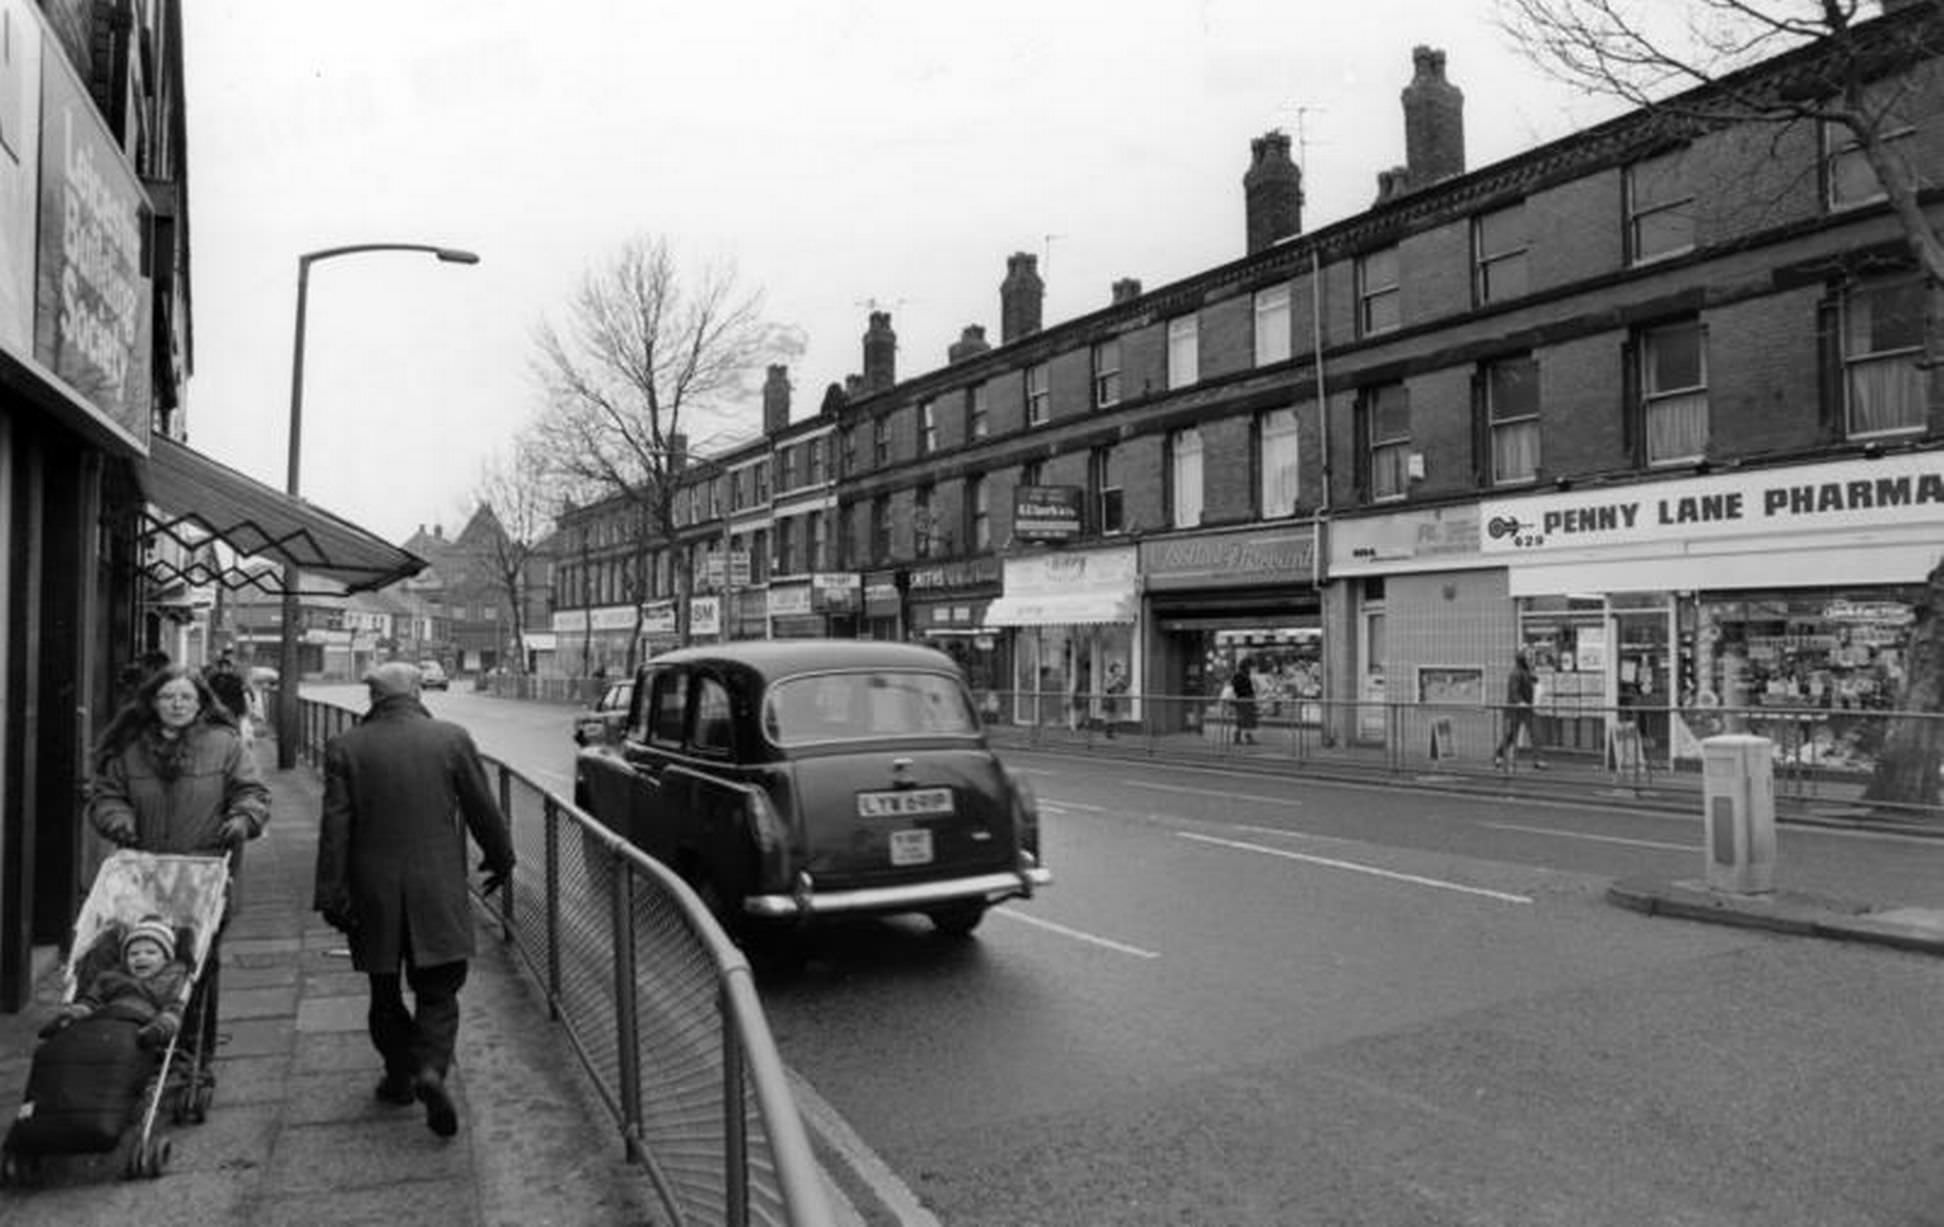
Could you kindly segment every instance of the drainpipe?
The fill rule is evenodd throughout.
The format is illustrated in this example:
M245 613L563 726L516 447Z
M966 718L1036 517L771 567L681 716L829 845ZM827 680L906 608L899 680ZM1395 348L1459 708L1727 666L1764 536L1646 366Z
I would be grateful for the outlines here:
M1322 568L1321 559L1327 544L1328 522L1331 508L1332 464L1330 417L1326 387L1322 319L1323 306L1320 255L1318 247L1312 243L1309 254L1312 283L1312 332L1314 381L1319 410L1319 427L1322 456L1322 497L1317 512L1312 557L1312 588L1320 592ZM1331 675L1326 663L1322 676L1322 695L1326 734L1330 725L1332 692Z

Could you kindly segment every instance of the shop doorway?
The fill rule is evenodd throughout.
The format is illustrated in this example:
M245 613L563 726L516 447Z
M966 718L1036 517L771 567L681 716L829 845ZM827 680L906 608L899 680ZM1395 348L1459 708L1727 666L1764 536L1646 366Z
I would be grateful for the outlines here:
M1671 761L1670 728L1674 670L1672 612L1665 608L1636 610L1616 610L1611 614L1612 670L1615 728L1624 734L1614 745L1624 747L1627 730L1637 734L1640 753L1648 764L1663 765ZM1628 765L1624 760L1614 765Z

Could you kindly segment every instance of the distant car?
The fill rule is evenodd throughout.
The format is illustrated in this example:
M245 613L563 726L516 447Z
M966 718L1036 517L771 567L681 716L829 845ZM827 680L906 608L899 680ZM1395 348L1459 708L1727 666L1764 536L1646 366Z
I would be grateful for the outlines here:
M249 668L246 675L249 685L253 687L274 687L278 684L279 676L278 672L275 668L257 665Z
M576 760L574 800L600 822L683 876L731 930L833 916L923 914L945 935L969 935L993 904L1033 893L1052 879L1041 863L1037 805L1028 784L1005 767L987 743L976 706L955 663L941 652L912 645L843 640L775 640L676 650L640 666L618 748L583 750Z
M419 662L422 689L446 691L449 687L449 679L442 666L436 661L427 660Z
M599 746L618 742L628 718L634 686L633 681L623 681L608 685L590 708L577 713L574 723L573 738L577 746Z

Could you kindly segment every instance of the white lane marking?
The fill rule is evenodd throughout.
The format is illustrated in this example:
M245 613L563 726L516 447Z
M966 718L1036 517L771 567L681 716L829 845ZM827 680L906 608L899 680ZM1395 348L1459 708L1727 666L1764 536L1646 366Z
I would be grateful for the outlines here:
M1529 904L1534 901L1529 897L1383 869L1358 863L1314 856L1252 843L1222 839L1190 832L1176 832L1180 838L1258 853L1420 885L1474 895L1509 903Z
M1482 823L1486 828L1630 846L1685 852L1694 852L1702 850L1702 844L1681 844L1601 835L1504 823Z
M1043 797L1039 800L1043 807L1060 810L1075 810L1084 812L1099 813L1115 812L1108 807L1070 801L1050 801Z
M1302 805L1302 801L1293 798L1221 791L1155 783L1131 779L1117 781L1131 787L1220 799L1249 801L1294 807Z
M995 909L991 914L1044 929L1064 936L1138 958L1151 959L1160 957L1159 953L1068 927L1011 909Z
M792 1095L807 1126L818 1134L878 1200L881 1207L893 1215L900 1227L941 1227L940 1220L925 1208L915 1194L830 1105L794 1070L788 1072ZM842 1221L849 1222L865 1221L846 1200L843 1209L850 1212ZM827 1194L835 1191L827 1184L825 1190Z

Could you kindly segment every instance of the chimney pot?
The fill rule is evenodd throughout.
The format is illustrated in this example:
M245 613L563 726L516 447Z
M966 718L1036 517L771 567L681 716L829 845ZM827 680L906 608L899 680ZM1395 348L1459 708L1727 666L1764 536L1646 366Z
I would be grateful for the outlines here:
M981 325L966 325L962 331L960 339L948 346L948 363L954 363L990 350L991 346L986 339L985 328Z
M1007 275L1001 286L1002 328L1002 345L1041 330L1044 292L1044 283L1037 271L1037 256L1024 252L1011 255L1007 262Z
M1112 304L1118 304L1134 300L1140 297L1142 290L1142 284L1139 279L1131 278L1123 278L1112 282Z
M890 389L896 382L895 370L896 336L890 325L891 317L888 312L872 311L869 315L869 325L863 339L863 380L866 392L876 392Z

